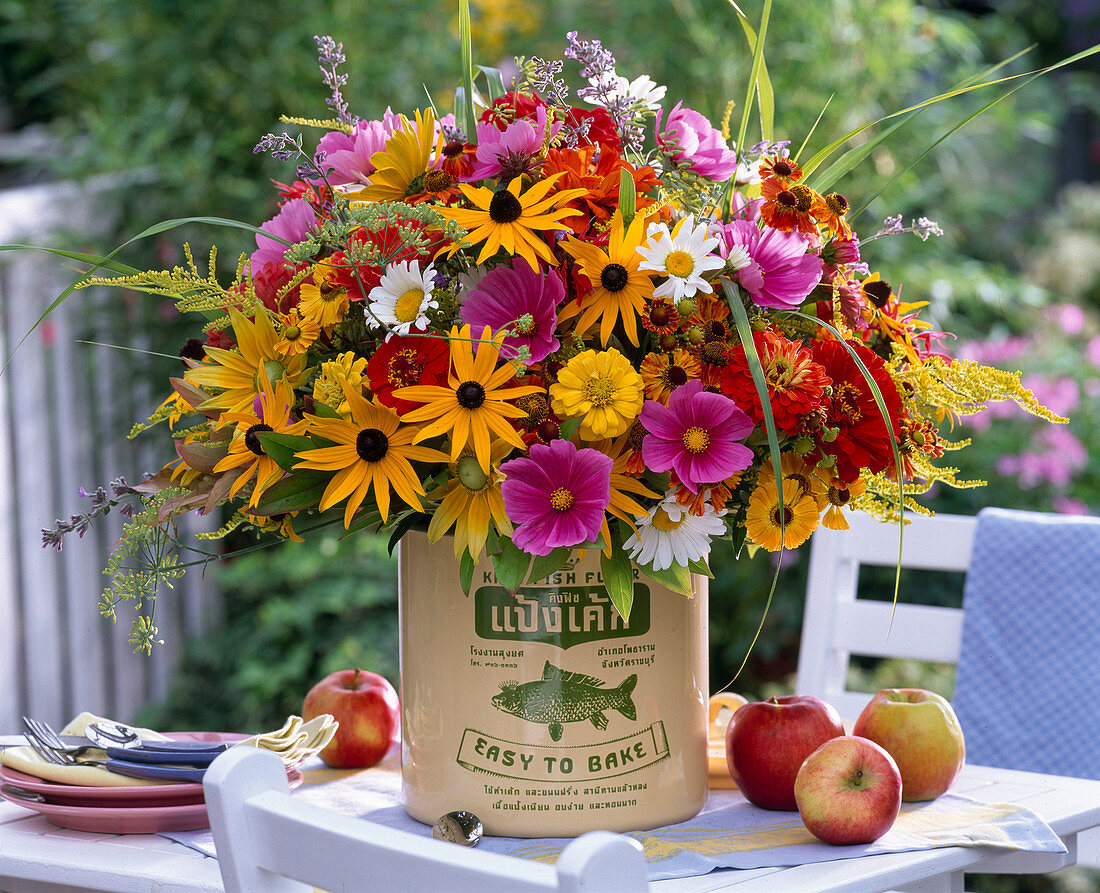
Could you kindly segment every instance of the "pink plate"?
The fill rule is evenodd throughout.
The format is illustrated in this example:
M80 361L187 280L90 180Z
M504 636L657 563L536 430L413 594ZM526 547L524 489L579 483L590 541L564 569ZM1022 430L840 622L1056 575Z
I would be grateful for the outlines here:
M0 781L43 795L50 804L77 807L135 807L154 808L200 804L204 801L202 784L167 781L163 784L101 787L64 784L43 779L0 765ZM237 733L197 732L166 733L170 739L216 742L231 742L243 740L249 736ZM288 778L292 790L300 785L303 777L297 769L288 769ZM8 798L19 805L35 808L28 801Z
M100 833L153 833L161 831L179 831L203 829L210 826L204 802L160 805L125 805L119 806L73 805L25 800L0 790L0 797L14 804L39 813L52 823L60 827L73 830ZM304 776L298 769L288 769L288 782L292 790L303 784ZM200 788L201 797L201 785L188 785ZM26 786L20 781L18 786Z

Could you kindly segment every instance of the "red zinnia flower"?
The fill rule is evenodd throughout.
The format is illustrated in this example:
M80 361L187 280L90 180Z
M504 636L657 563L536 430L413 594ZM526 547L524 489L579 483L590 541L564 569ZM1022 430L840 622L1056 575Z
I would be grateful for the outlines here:
M376 401L393 408L401 415L421 405L394 397L392 391L398 388L421 385L441 385L446 379L449 368L450 351L446 339L412 335L395 338L382 342L367 364L365 371L370 383L370 389Z
M802 418L821 407L824 400L824 387L830 383L822 366L812 360L810 352L801 342L793 341L771 331L754 332L753 338L768 387L770 405L776 426L780 430L790 434L795 432ZM729 350L728 363L722 371L720 379L723 393L731 397L758 424L763 421L762 408L749 367L744 344L738 344Z
M873 473L882 472L893 463L892 441L900 434L899 422L903 414L901 401L897 389L882 360L868 348L854 341L847 342L870 373L880 392L891 421L890 429L885 425L868 382L844 345L834 340L815 342L811 348L812 358L824 368L832 383L832 394L825 402L828 428L837 430L836 438L829 442L819 442L818 449L836 459L836 474L844 480L855 480L863 468Z

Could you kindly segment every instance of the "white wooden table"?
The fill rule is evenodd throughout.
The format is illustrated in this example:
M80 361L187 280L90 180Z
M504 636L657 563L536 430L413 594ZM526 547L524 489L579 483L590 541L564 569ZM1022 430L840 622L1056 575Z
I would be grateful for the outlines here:
M702 893L725 890L741 893L782 890L786 893L828 893L833 890L866 893L889 890L909 890L924 893L961 893L963 872L1030 873L1050 872L1076 863L1078 833L1100 838L1100 782L973 766L967 766L953 790L986 803L1012 802L1022 804L1042 816L1067 845L1067 855L1012 854L986 848L951 848L849 859L790 868L716 871L702 876L651 883L653 893ZM55 827L36 814L0 800L0 890L4 893L68 893L90 891L125 893L222 893L217 860L154 835L108 835L69 831Z

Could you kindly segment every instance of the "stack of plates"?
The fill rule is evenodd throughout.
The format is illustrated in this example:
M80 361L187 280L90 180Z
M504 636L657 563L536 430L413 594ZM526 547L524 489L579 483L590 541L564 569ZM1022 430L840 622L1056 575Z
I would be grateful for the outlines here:
M167 781L162 784L102 787L78 786L50 781L0 765L0 782L42 796L43 801L24 799L0 789L0 796L14 804L40 813L53 824L72 830L105 833L154 833L160 831L181 831L208 828L209 824L201 784ZM232 733L193 732L169 734L171 739L212 742L230 742L242 740L248 736ZM288 769L288 780L292 789L303 783L302 773L296 769Z

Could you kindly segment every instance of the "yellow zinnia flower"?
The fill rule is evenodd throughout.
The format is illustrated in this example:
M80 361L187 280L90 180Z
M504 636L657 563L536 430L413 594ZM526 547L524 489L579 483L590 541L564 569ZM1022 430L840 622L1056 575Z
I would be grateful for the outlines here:
M321 263L313 267L313 281L303 283L300 287L300 299L297 310L301 317L324 329L329 329L344 318L350 306L350 300L346 288L335 283L338 272L336 268L330 265Z
M412 189L413 182L442 161L444 141L442 129L436 139L434 114L431 108L415 112L415 126L401 114L402 127L390 136L383 150L373 153L369 162L377 169L369 178L369 185L347 192L347 196L353 203L401 201L418 190ZM435 145L435 162L432 161L433 142Z
M788 451L780 453L783 481L784 501L789 503L809 496L813 498L819 510L823 510L828 506L827 483L819 477L816 466L810 464L793 452ZM766 456L759 473L758 483L770 483L774 486L775 478L770 458Z
M351 413L351 420L324 418L307 414L308 432L335 443L335 445L302 451L294 468L336 472L327 485L317 507L323 512L346 497L344 524L349 529L355 513L373 485L376 504L383 523L388 520L391 488L408 505L418 511L423 509L419 498L426 494L409 461L431 462L446 461L446 455L434 449L411 445L419 430L414 426L402 426L394 409L366 400L357 390L345 383L344 390Z
M349 418L351 411L345 396L344 383L348 383L354 390L361 391L363 379L368 360L364 357L359 357L353 352L347 351L338 355L335 359L322 362L320 375L314 380L312 397L315 401L331 408L345 418Z
M745 518L745 527L749 539L769 551L778 551L782 548L793 549L804 543L818 526L820 519L820 510L812 495L799 496L793 493L784 492L784 501L780 503L774 481L758 484L751 495ZM786 527L781 536L781 520Z
M469 452L464 453L457 462L451 464L452 478L446 485L428 495L430 499L442 497L441 502L432 515L427 534L429 542L436 543L454 526L454 549L456 558L460 560L464 552L468 552L475 562L479 560L488 536L491 520L500 533L510 537L513 528L505 510L500 487L502 479L498 471L499 464L512 450L512 446L504 440L494 440L491 450L491 470L486 474L480 467L475 457Z
M582 297L579 305L570 303L560 317L563 321L581 313L575 329L582 336L599 319L601 344L606 346L618 319L622 319L627 337L634 346L639 345L637 321L645 306L645 300L653 295L654 287L650 274L638 269L642 259L637 250L644 235L645 216L639 214L625 231L621 211L615 211L606 253L596 245L571 237L561 246L578 261L581 270L593 285L592 290Z
M264 492L284 476L284 470L265 453L257 433L270 431L292 434L300 434L305 426L304 420L291 424L290 417L294 396L284 380L280 379L273 384L264 377L264 387L260 396L261 410L258 416L255 412L235 413L223 413L220 422L236 423L236 434L230 444L227 455L216 464L213 471L217 473L237 468L241 469L228 491L231 498L250 480L255 476L255 485L248 503L249 507L256 507Z
M447 386L421 385L393 390L393 398L425 404L402 415L406 422L432 421L419 432L415 442L450 432L452 439L450 461L455 462L470 442L481 469L489 473L491 432L517 449L525 450L525 443L507 419L523 418L527 412L508 402L541 390L534 386L500 387L515 376L515 369L506 363L498 367L500 349L505 335L503 331L494 336L486 325L475 352L469 324L461 328L453 327L448 335L451 359Z
M578 417L582 419L578 434L582 440L589 441L618 436L628 430L641 408L643 401L643 382L639 374L618 350L613 348L600 352L590 349L572 358L558 373L558 380L549 389L553 412L562 418Z
M280 316L280 322L282 326L281 337L275 348L282 357L305 353L321 334L319 326L311 320L302 318L295 308L288 313Z
M206 351L210 363L189 368L184 375L186 380L201 387L221 388L221 393L201 404L197 409L221 409L232 412L246 411L262 390L261 372L272 382L284 377L292 390L297 386L307 371L302 355L280 356L277 347L280 340L265 309L257 306L254 321L232 307L229 312L237 347L234 351L207 346Z
M485 243L476 261L479 265L501 249L509 254L523 257L533 270L538 270L538 258L553 266L558 264L550 249L536 233L548 230L569 230L562 222L563 218L580 214L579 210L559 206L588 193L584 188L568 189L548 194L563 173L557 173L531 186L521 195L522 176L517 176L506 186L495 190L461 183L460 188L466 198L477 207L471 209L443 207L435 209L469 231L467 239L473 245Z

